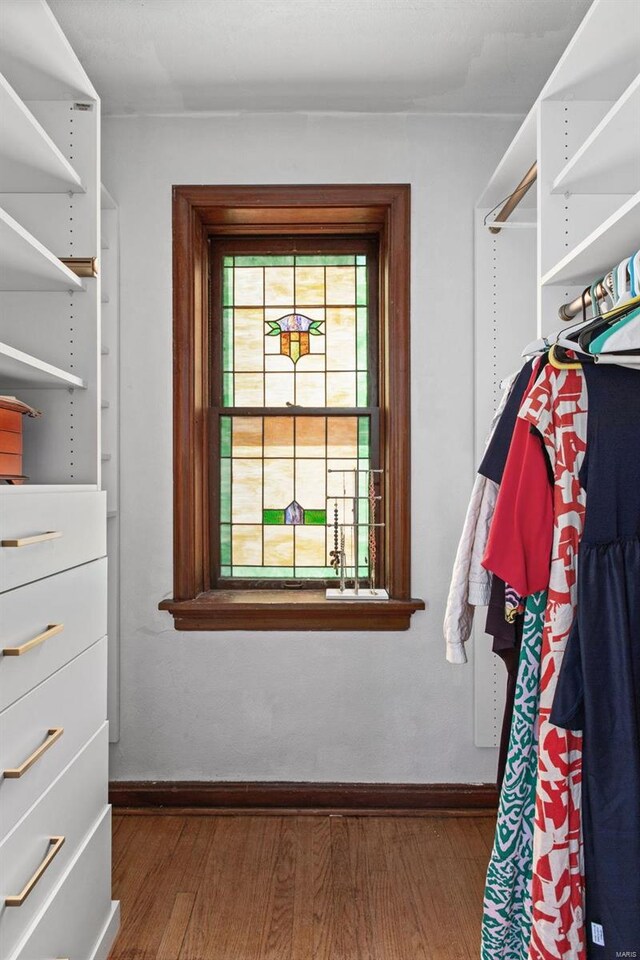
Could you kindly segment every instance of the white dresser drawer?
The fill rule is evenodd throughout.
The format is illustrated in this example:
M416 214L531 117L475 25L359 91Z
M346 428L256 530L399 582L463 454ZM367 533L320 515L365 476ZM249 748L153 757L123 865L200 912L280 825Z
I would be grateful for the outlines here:
M4 956L10 956L24 937L63 876L83 841L107 805L107 788L108 732L106 721L37 803L0 844L0 940ZM64 842L21 904L14 906L7 905L7 898L20 896L56 847L52 839L64 837Z
M107 629L107 559L103 558L0 595L0 710L4 709L28 692L106 633ZM62 629L19 655L1 655L3 648L19 649L47 631L49 625L62 625Z
M81 848L68 874L41 916L36 919L35 928L27 937L11 960L52 960L56 958L67 958L71 960L88 960L93 956L97 941L104 929L112 912L110 881L111 867L111 809L107 808L96 826Z
M87 492L37 493L13 497L3 496L0 500L0 592L28 583L103 556L106 552L106 493L93 491Z
M106 719L107 638L103 637L89 648L5 711L0 716L0 838L6 835L66 766Z

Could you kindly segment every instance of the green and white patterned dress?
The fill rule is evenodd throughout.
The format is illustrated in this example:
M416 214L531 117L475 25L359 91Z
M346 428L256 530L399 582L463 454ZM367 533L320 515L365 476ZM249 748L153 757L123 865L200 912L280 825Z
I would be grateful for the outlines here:
M527 597L510 740L503 786L501 791L493 850L488 868L483 910L481 960L527 960L532 920L532 901L531 888L533 852L532 846L538 755L538 713L541 646L547 596L545 590Z

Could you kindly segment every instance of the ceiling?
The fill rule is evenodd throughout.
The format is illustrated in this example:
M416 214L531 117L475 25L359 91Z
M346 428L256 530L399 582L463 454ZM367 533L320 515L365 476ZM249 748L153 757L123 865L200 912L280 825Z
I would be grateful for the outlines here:
M224 111L405 111L521 114L527 112L588 8L592 0L89 0L48 0L51 7L102 98L104 111L111 115L192 113Z

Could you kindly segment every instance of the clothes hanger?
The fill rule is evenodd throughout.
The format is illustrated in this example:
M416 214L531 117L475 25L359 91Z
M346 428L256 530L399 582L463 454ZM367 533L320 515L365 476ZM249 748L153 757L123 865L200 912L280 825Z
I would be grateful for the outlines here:
M523 358L539 355L544 353L562 337L568 335L572 332L577 332L584 328L592 320L582 320L578 323L566 328L563 328L536 340L530 342L523 350L521 354Z
M548 359L551 366L559 370L568 369L582 369L582 363L578 361L572 361L561 359L558 355L558 351L563 349L558 344L554 344L549 348Z
M614 335L625 328L640 315L640 250L635 256L624 260L614 272L614 293L618 294L620 281L622 280L625 299L616 307L603 315L604 327L592 334L586 328L580 338L580 345L592 354L598 354L604 351L606 345ZM624 350L619 352L626 352L633 347L625 342ZM627 272L629 277L629 290L627 294L626 277ZM640 347L640 337L637 345ZM614 348L608 351L614 353Z
M551 365L557 369L576 369L581 368L584 362L590 362L594 359L581 351L579 343L582 330L590 328L594 321L586 318L586 297L589 292L594 311L599 311L599 302L596 296L596 287L603 282L604 277L593 282L591 286L584 289L581 296L583 323L569 331L566 331L564 336L559 336L549 350L548 358ZM582 352L581 358L569 357L568 350L573 353ZM579 336L574 339L576 332Z
M616 322L624 320L640 303L640 297L631 295L624 282L624 300L618 296L618 304L610 310L593 319L592 323L588 325L581 331L578 339L581 349L586 353L600 352L598 348L590 348L593 342L602 337L601 343L608 337L611 329ZM618 284L616 288L620 289Z

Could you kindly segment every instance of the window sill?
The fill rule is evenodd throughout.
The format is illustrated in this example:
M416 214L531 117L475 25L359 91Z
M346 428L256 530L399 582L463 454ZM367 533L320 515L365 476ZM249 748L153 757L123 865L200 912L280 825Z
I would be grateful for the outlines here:
M234 630L269 630L389 631L408 630L412 614L425 608L425 602L419 599L399 600L327 600L322 590L306 590L295 594L282 590L217 590L203 593L191 600L177 601L166 599L158 607L173 614L175 630L223 631Z

